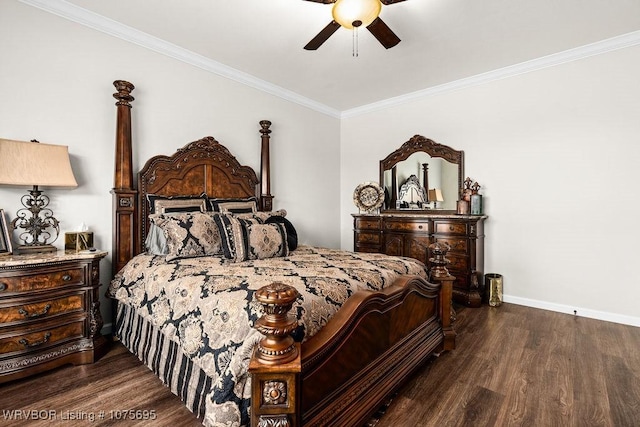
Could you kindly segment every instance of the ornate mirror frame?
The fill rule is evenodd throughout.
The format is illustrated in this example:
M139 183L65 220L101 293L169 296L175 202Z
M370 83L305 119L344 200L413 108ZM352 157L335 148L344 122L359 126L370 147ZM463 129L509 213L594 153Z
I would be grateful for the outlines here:
M426 152L429 156L442 158L450 163L458 165L458 180L457 187L459 191L463 188L464 172L464 151L454 149L448 146L437 143L430 139L420 135L415 135L403 144L401 147L390 154L384 159L380 161L380 185L385 189L384 177L385 171L390 170L400 162L406 160L413 154L417 152ZM397 209L384 209L388 211Z

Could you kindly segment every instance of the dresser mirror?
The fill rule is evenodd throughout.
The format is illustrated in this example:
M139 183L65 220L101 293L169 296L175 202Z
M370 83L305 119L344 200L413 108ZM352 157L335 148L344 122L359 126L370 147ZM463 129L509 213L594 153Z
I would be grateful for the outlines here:
M385 190L385 200L384 211L397 210L405 211L418 210L425 211L436 210L440 213L444 211L455 211L460 192L463 186L464 172L464 152L435 142L417 134L380 162L380 184Z

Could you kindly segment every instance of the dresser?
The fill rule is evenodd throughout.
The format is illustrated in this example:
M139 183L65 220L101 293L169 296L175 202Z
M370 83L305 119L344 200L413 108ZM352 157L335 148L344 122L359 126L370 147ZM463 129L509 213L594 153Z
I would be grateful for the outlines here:
M101 259L107 256L106 252L67 253L60 251L52 254L19 255L0 258L0 383L24 377L66 364L81 364L92 363L107 351L107 342L100 332L103 322L100 312L99 293L99 268Z
M482 301L483 291L484 249L484 221L486 216L429 213L405 211L396 213L370 214L354 214L354 251L359 252L369 252L384 253L390 255L411 257L420 260L430 267L428 246L433 242L446 242L451 248L447 255L449 261L448 270L455 278L453 292L454 301L469 307L479 307Z

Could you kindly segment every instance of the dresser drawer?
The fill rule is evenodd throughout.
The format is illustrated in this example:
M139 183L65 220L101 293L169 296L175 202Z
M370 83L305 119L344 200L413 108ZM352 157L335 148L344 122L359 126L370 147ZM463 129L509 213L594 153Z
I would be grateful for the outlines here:
M463 238L445 237L437 237L434 241L442 243L446 243L451 247L450 252L455 252L462 253L466 254L468 250L468 240Z
M82 312L86 310L85 303L86 297L85 293L78 293L78 294L62 296L63 297L45 299L40 301L30 301L27 303L17 303L11 306L5 307L0 307L0 326L6 326L11 324L32 321L36 319L45 319L63 314L77 312Z
M467 224L465 223L444 221L434 221L434 233L439 234L456 234L467 235Z
M62 286L77 285L84 285L84 269L80 268L70 268L58 271L54 271L47 273L7 277L0 277L0 297L9 293L23 293L27 292L54 288Z
M355 227L359 230L380 230L381 218L356 218Z
M384 226L386 230L399 231L416 232L429 232L429 221L385 221Z
M0 354L4 354L27 351L31 351L50 346L60 342L84 338L85 334L84 320L79 320L72 323L53 327L33 332L27 331L23 331L12 336L6 336L0 339Z
M468 257L454 254L455 253L448 253L445 259L449 260L449 264L446 266L449 270L452 275L456 275L452 271L458 270L459 271L468 271L469 267Z
M356 232L356 243L373 244L381 244L381 232Z

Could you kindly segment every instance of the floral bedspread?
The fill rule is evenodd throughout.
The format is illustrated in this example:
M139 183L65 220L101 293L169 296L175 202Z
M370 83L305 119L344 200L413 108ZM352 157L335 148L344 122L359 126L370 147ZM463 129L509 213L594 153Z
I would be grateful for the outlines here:
M121 302L136 309L140 315L162 331L165 336L179 344L184 353L213 379L207 402L204 424L210 426L231 426L248 425L251 388L247 370L253 348L262 337L252 326L261 314L261 307L254 299L254 291L277 280L294 287L301 293L292 310L298 318L299 326L296 335L298 340L303 340L315 334L332 316L353 292L362 289L379 290L391 284L399 275L414 274L426 278L424 264L408 258L391 257L379 254L357 253L305 246L301 246L286 257L247 261L235 263L222 257L204 257L165 261L165 257L143 254L135 256L110 283L109 294Z

